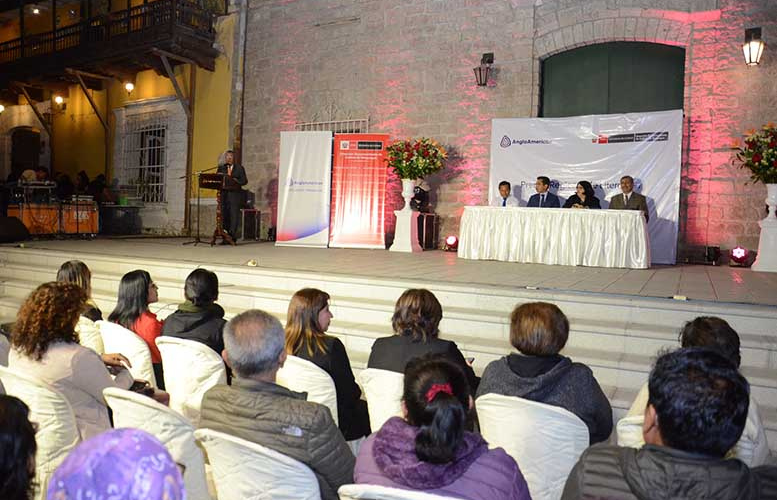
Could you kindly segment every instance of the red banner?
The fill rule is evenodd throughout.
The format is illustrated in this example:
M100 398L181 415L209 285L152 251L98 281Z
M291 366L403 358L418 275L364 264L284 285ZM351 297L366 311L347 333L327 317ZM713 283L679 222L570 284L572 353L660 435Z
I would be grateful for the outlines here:
M388 134L336 134L334 138L334 157L332 173L332 189L330 232L329 247L368 248L385 248L384 213L387 177L386 152L389 138Z

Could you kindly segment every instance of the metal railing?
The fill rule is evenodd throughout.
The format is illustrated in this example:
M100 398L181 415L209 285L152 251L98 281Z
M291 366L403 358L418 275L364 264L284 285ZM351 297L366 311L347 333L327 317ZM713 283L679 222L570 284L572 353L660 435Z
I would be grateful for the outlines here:
M11 40L0 44L0 64L16 61L20 59L54 53L78 47L107 42L112 39L124 37L128 35L142 39L144 34L168 27L170 31L177 27L189 30L195 35L200 35L211 41L215 35L214 15L197 4L186 0L159 0L136 6L129 9L91 18L76 24L52 31Z

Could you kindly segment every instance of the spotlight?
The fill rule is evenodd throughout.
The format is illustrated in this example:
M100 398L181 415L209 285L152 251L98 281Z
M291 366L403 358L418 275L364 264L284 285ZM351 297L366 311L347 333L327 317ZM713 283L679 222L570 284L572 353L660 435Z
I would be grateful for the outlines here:
M54 98L54 102L58 105L62 105L64 101L64 99L62 96L58 95L57 94Z
M40 9L36 7L33 7L32 12L33 15L39 15L40 13Z
M133 83L131 82L127 82L124 84L124 88L129 96L133 91L135 87Z
M458 238L454 235L450 235L445 238L444 250L447 251L457 251L458 245Z
M751 259L751 254L745 247L737 246L730 250L729 261L729 265L732 267L748 267L752 264Z
M2 114L4 112L5 108L5 106L1 104L0 105L0 114Z
M718 265L721 255L720 246L706 246L705 249L705 264L709 264L714 266Z

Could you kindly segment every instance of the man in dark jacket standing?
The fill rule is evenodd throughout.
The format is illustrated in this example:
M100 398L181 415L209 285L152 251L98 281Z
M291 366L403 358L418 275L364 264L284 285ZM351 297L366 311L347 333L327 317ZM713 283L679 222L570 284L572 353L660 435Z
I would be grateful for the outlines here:
M217 172L225 175L226 178L222 192L222 211L223 229L227 231L232 239L236 241L240 218L240 208L242 208L244 192L241 187L247 185L247 178L245 170L242 165L234 163L234 155L233 151L229 150L223 154L223 162L220 162Z
M202 401L200 427L219 431L263 445L307 465L317 476L322 500L338 500L337 489L344 484L352 483L355 459L326 406L306 401L305 394L293 392L275 383L277 371L286 360L284 329L276 318L261 310L250 310L240 314L228 322L224 330L225 359L236 375L231 386L217 385L205 393Z
M724 459L725 454L738 440L745 426L749 403L749 385L732 363L718 353L702 348L686 348L662 355L657 360L649 378L649 397L643 428L645 446L641 449L604 445L591 446L582 456L571 472L561 499L604 498L624 500L670 499L749 500L777 498L777 467L764 466L751 469L737 459Z

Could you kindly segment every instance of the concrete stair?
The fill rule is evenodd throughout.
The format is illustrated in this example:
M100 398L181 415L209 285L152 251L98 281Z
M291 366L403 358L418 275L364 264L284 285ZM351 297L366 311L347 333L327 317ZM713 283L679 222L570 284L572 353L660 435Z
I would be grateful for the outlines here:
M205 263L203 267L217 272L220 283L220 302L229 317L249 308L260 308L272 313L284 322L289 299L297 289L316 286L332 295L331 308L335 317L328 332L343 339L355 372L365 367L373 340L391 334L391 318L396 298L407 288L424 287L432 289L443 305L444 316L441 326L441 336L455 341L466 356L475 357L475 371L481 373L487 364L510 352L508 315L517 303L542 300L556 303L570 317L571 333L564 354L590 366L611 401L616 419L623 415L646 380L653 360L660 349L676 347L679 327L686 321L700 315L722 316L739 332L742 343L742 372L750 381L753 394L759 402L771 447L777 450L777 307L704 302L689 303L675 300L556 291L551 292L491 286L471 287L446 283L400 280L371 279L344 274L332 275L236 266L213 265ZM141 268L149 272L159 287L160 301L151 307L162 319L174 311L183 298L183 281L194 266L190 263L38 250L0 247L0 321L12 320L25 296L40 283L53 280L62 261L77 258L87 263L92 271L93 298L106 316L113 309L119 280L125 272Z

